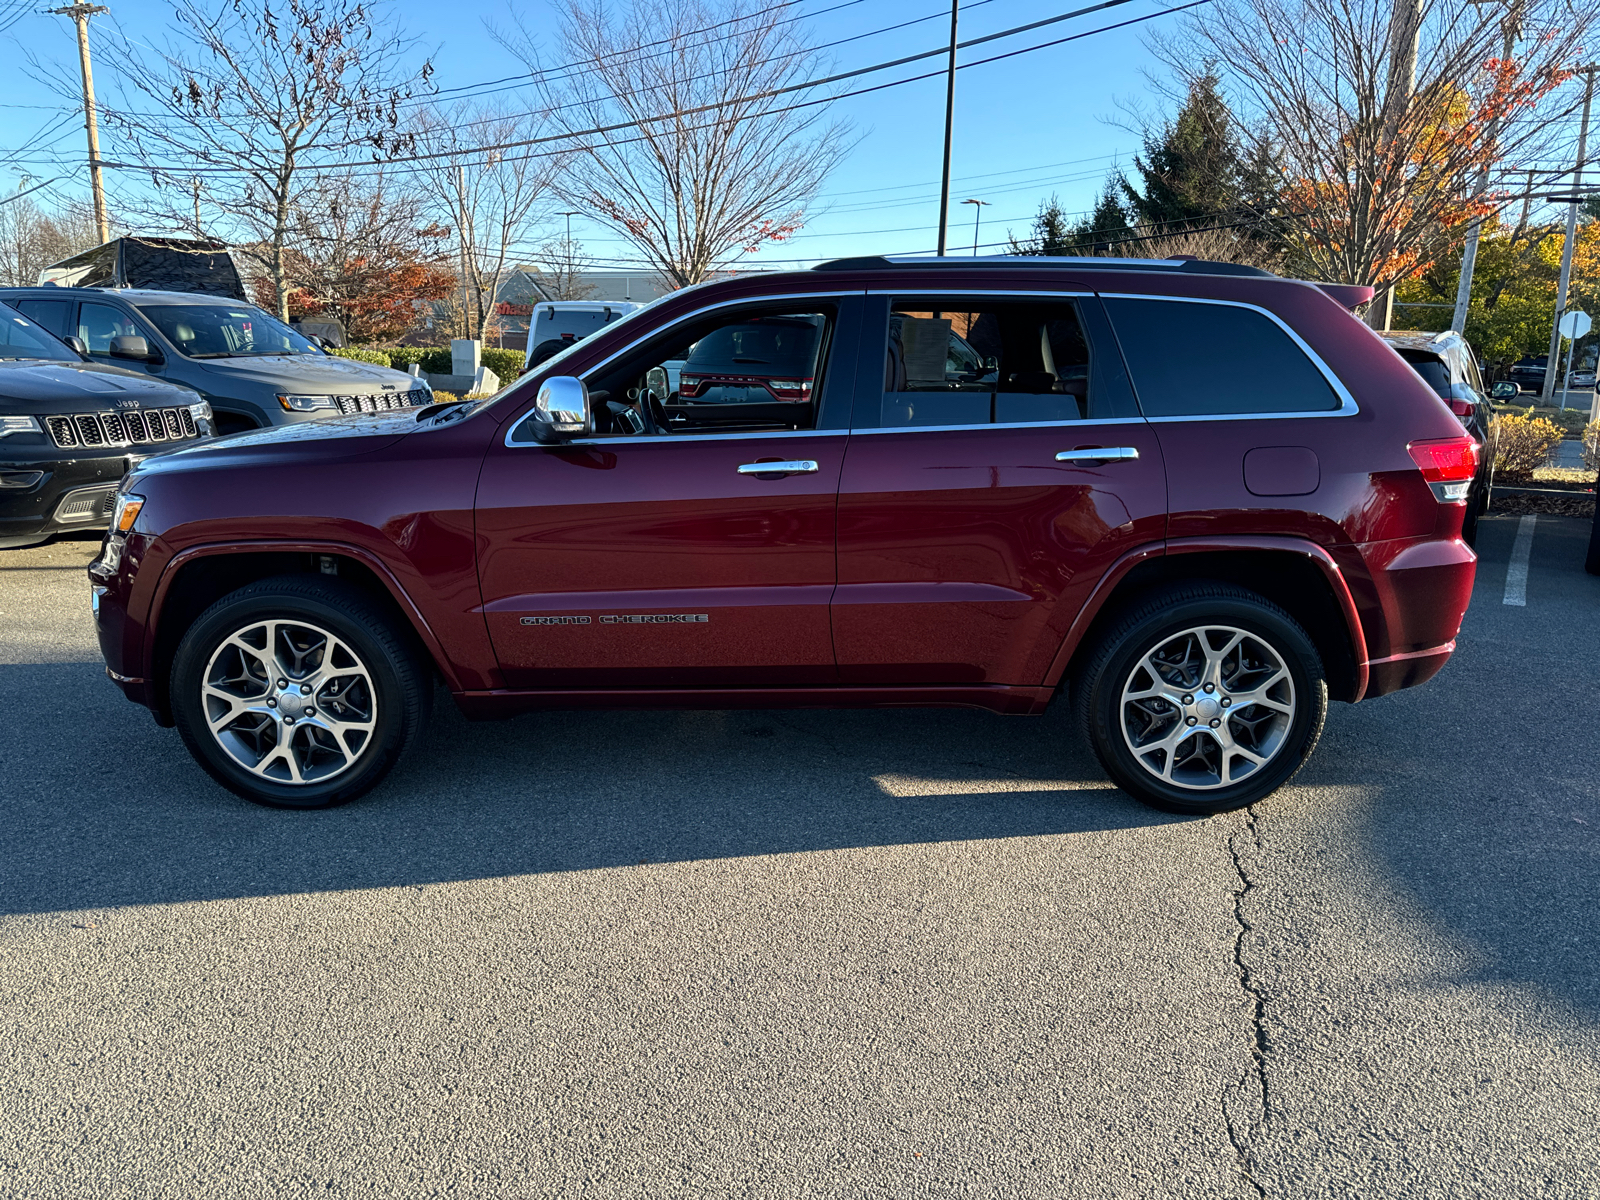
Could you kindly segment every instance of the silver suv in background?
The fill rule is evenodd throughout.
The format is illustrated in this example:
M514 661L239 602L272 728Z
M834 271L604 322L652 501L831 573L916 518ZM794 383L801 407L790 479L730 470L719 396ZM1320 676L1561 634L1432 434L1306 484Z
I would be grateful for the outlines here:
M212 295L136 289L42 287L0 289L0 298L88 355L92 361L134 370L195 390L211 405L219 431L225 433L303 421L334 414L391 410L431 404L434 396L424 381L386 367L330 356L318 344L252 304Z
M1476 359L1467 341L1457 332L1386 331L1378 335L1412 366L1443 400L1480 447L1479 465L1469 492L1462 537L1470 545L1474 543L1478 516L1489 507L1495 455L1493 409Z

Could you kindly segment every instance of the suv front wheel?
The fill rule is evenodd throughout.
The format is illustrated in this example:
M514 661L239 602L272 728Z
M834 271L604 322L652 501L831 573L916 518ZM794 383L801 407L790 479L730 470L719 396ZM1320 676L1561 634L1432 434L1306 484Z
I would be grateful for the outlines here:
M1105 632L1072 684L1074 711L1108 774L1122 788L1144 802L1168 811L1205 815L1240 808L1260 800L1288 782L1313 751L1325 720L1327 695L1320 655L1308 636L1287 612L1254 593L1224 584L1198 584L1149 597Z
M222 785L254 802L280 807L323 808L356 798L377 784L415 740L426 721L431 697L429 672L390 617L355 587L317 576L285 576L249 585L212 604L186 633L172 664L170 694L176 725L193 757Z

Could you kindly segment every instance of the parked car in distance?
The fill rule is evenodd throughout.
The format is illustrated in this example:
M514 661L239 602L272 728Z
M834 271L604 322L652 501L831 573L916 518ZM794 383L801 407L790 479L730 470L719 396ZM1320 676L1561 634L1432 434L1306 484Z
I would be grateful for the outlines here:
M1529 356L1520 360L1511 367L1508 373L1510 380L1518 385L1520 390L1537 392L1542 389L1548 363L1548 356Z
M1594 388L1596 381L1596 372L1593 367L1579 368L1574 370L1568 382L1568 387L1579 388Z
M525 371L533 368L618 319L642 307L639 302L547 301L534 306L529 328Z
M308 809L347 800L373 787L418 740L439 678L470 717L494 717L531 709L959 705L1038 715L1061 693L1111 778L1144 802L1189 813L1219 812L1261 800L1292 777L1315 747L1331 699L1354 702L1425 682L1453 653L1477 561L1460 536L1480 447L1423 379L1350 313L1372 289L1291 281L1252 268L1196 260L859 258L689 287L611 324L495 396L453 406L347 416L200 445L142 464L119 490L114 529L91 568L99 640L113 682L179 732L196 761L220 783L255 802ZM669 363L751 327L816 331L808 399L758 404L730 422L705 403L677 424L660 420ZM951 380L952 336L997 362Z
M0 549L34 545L60 533L105 528L117 487L127 469L150 453L194 442L211 434L211 411L202 399L190 390L133 372L93 363L5 303L0 303Z
M1495 458L1493 412L1476 360L1464 338L1457 332L1386 331L1380 335L1409 363L1438 394L1480 446L1478 469L1469 494L1462 535L1469 545L1474 545L1479 515L1489 508Z
M59 337L78 337L93 361L140 371L158 379L194 389L212 406L220 432L226 433L311 420L333 414L413 408L433 403L427 382L390 368L327 355L317 344L253 304L208 295L134 289L38 287L0 289L0 297Z

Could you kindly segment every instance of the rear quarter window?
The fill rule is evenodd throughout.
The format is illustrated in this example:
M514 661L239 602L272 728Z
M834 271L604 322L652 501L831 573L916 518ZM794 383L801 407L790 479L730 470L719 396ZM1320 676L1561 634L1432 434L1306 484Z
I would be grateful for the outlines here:
M1103 304L1113 323L1141 408L1146 417L1190 417L1336 411L1341 407L1341 398L1306 352L1274 321L1254 309L1222 303L1106 297Z

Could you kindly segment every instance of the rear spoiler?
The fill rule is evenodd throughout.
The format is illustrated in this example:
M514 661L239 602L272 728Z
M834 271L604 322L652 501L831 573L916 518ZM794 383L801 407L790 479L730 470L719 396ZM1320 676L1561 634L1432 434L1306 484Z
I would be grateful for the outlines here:
M1355 308L1372 300L1376 292L1373 286L1330 283L1317 283L1316 286L1345 308L1354 311Z

